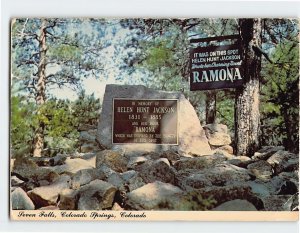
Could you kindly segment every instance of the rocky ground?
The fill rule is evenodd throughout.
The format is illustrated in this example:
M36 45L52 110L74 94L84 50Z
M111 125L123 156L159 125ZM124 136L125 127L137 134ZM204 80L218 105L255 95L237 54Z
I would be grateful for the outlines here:
M12 209L91 210L209 210L242 210L289 211L298 209L299 182L298 177L299 159L298 155L285 151L283 147L264 147L251 158L244 156L236 156L232 154L231 140L225 125L208 125L204 127L211 147L214 151L213 155L199 156L192 154L188 157L184 157L173 151L167 151L160 153L149 153L130 156L123 153L110 150L100 149L96 141L96 130L92 126L83 128L80 134L81 145L80 153L70 154L58 154L54 157L11 159L11 197Z

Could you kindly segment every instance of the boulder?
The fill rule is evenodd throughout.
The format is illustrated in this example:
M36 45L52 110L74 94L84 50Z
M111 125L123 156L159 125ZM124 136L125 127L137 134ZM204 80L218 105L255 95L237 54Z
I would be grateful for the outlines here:
M252 192L259 196L260 197L265 197L273 195L292 195L296 194L299 190L298 175L297 173L280 173L280 175L278 176L274 176L270 181L266 182L262 180L257 179L253 181L249 181L245 184L247 184L252 188Z
M269 211L291 211L291 209L293 202L293 196L291 195L272 195L270 196L264 197L262 198L264 205L264 210Z
M144 180L140 177L141 176L135 175L126 182L125 186L124 186L127 192L132 192L132 191L137 189L145 185Z
M231 139L227 132L228 131L226 125L218 124L208 124L203 127L205 131L208 141L211 146L221 146L228 145L231 143Z
M120 174L122 179L126 182L127 181L131 179L132 177L137 176L137 172L133 170L130 170L125 172Z
M246 156L236 156L234 157L233 158L228 160L227 162L233 165L244 168L247 168L248 165L254 162L255 161L251 160L252 159Z
M45 186L50 185L50 182L46 180L39 180L38 182L38 186Z
M13 210L34 210L35 208L35 206L32 201L27 195L25 191L21 188L16 188L11 194L11 206Z
M93 152L99 150L99 149L95 143L86 143L82 145L81 144L80 151L82 153L86 153Z
M50 182L52 182L60 176L52 169L47 167L38 167L36 163L28 158L24 158L22 159L16 159L12 170L12 174L16 174L17 176L36 181L41 180L46 180Z
M250 180L251 177L249 175L247 170L230 164L228 164L222 163L224 164L219 164L212 168L206 169L200 172L205 175L206 179L210 181L213 185L220 186L221 186L235 182L242 182Z
M260 161L256 162L255 162L248 165L247 168L250 174L254 176L258 179L265 181L269 181L271 178L273 174L273 170L271 165L267 162L263 160Z
M72 178L72 188L75 189L79 188L81 186L89 183L94 180L98 178L105 178L103 177L99 177L99 174L95 168L90 168L88 169L84 169L77 171L75 175Z
M184 192L177 187L170 184L164 183L159 181L155 181L155 182L147 184L127 194L127 205L130 209L139 210L158 210L162 208L160 207L167 202L171 202L177 203L181 194Z
M192 172L184 170L177 173L175 180L175 185L179 187L183 190L188 191L192 191L196 189L204 188L205 187L212 186L212 185L211 181L208 180L204 174L199 174L197 170L194 170L194 172Z
M59 195L63 189L70 188L71 184L71 180L70 176L64 175L62 175L59 179L50 185L46 186L38 187L28 192L28 196L32 199L35 204L36 207L39 208L45 206L52 205L56 205L58 198Z
M254 205L257 210L262 210L264 207L262 200L258 197L251 191L251 187L243 182L243 183L229 185L221 187L215 186L208 187L197 190L195 191L198 193L202 196L203 199L211 198L215 200L214 208L228 201L239 199L246 200Z
M231 141L230 135L222 133L218 133L218 132L213 134L207 133L207 135L208 141L211 146L221 146L228 145L232 142Z
M96 171L98 179L103 180L105 180L110 176L115 173L117 173L105 164L102 164L100 167L96 168Z
M121 188L124 182L119 173L114 173L110 175L106 180L107 182L111 184L115 187L119 189L120 188Z
M174 168L177 170L194 169L202 169L214 167L214 166L227 160L227 158L221 154L213 154L215 155L208 156L204 156L192 158L182 158L174 164Z
M76 210L77 208L78 196L78 192L77 190L69 189L63 189L60 193L59 195L60 199L59 204L58 206L60 210Z
M252 192L259 197L263 197L268 196L272 194L276 194L276 187L271 182L265 182L261 180L257 180L253 181L248 181L244 184L247 185L252 188L251 189Z
M64 165L63 165L52 167L49 168L59 174L65 173L74 175L77 172L81 170L86 169L95 168L95 163L92 161L88 161L80 158L70 159L72 158L67 158Z
M51 166L51 159L53 158L49 157L33 157L30 159L39 166Z
M66 159L70 156L69 155L63 154L57 154L57 155L51 158L50 162L50 166L54 166L61 165L65 164Z
M257 210L253 204L246 200L236 199L235 200L229 201L222 204L212 209L214 211L257 211Z
M105 164L109 167L117 172L125 172L127 169L127 163L128 163L127 159L123 155L118 152L110 150L104 150L96 154L96 166L97 168L104 164Z
M130 158L128 163L127 166L128 169L134 169L136 166L141 164L148 160L146 157L142 156L138 156L136 157L132 157Z
M181 156L177 153L173 151L166 151L162 153L161 156L163 158L167 158L171 165L173 166L176 162L180 160Z
M102 146L106 148L118 149L122 150L126 154L133 154L149 152L154 152L152 151L160 152L170 150L177 151L182 155L187 155L190 153L200 155L207 155L212 153L206 137L196 113L193 107L181 92L169 92L150 89L141 85L106 85L99 125L98 130L97 139ZM112 145L112 119L113 99L115 98L146 99L177 99L179 104L178 119L178 145L140 144L136 144Z
M284 147L282 146L264 146L263 148L258 151L254 153L253 157L251 158L254 160L266 160L271 156L278 151L283 151L284 149Z
M233 155L233 147L229 145L225 145L221 146L211 146L213 150L217 149L223 151L224 151L232 155Z
M291 171L298 170L299 168L299 158L297 154L291 153L287 151L282 151L280 150L275 153L270 157L269 157L267 161L274 169L276 174L278 174L284 171Z
M126 192L130 192L145 185L145 184L143 180L139 175L139 173L133 170L131 170L120 174L122 179L123 179L124 183L124 188Z
M115 187L108 183L104 181L100 180L94 180L88 184L81 187L79 191L78 211L79 210L101 210L109 208L111 208L113 204L114 197L117 190Z
M166 183L170 183L174 184L176 171L173 167L171 167L169 162L166 158L162 158L157 160L153 162L152 161L148 161L136 167L136 171L138 171L140 176L144 181L146 183L151 183L155 181L161 181Z
M11 181L11 186L22 186L20 185L24 184L24 180L19 179L17 176L11 176L10 183Z

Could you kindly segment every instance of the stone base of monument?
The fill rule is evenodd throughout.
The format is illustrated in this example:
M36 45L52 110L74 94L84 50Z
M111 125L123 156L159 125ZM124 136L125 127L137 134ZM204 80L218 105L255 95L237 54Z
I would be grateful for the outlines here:
M97 140L103 148L122 151L126 155L139 155L148 152L154 152L173 151L185 156L200 156L213 154L208 141L208 140L193 107L181 92L170 92L151 89L141 85L107 85L105 92L98 129Z

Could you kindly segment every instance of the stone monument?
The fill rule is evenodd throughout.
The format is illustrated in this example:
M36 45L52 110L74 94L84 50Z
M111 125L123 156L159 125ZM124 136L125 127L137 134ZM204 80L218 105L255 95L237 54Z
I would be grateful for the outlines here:
M141 85L107 85L105 91L100 119L98 127L97 140L104 148L123 151L126 155L139 155L146 152L160 152L170 150L177 152L181 155L186 156L195 156L208 155L212 153L207 138L194 109L188 100L179 92L170 92L151 89Z

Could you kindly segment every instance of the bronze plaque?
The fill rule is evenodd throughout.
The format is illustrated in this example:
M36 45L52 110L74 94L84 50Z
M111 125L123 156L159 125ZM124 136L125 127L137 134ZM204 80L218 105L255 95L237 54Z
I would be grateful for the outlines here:
M178 144L178 103L177 99L169 99L165 100L159 99L113 99L113 115L112 138L112 143L141 143L164 144Z

